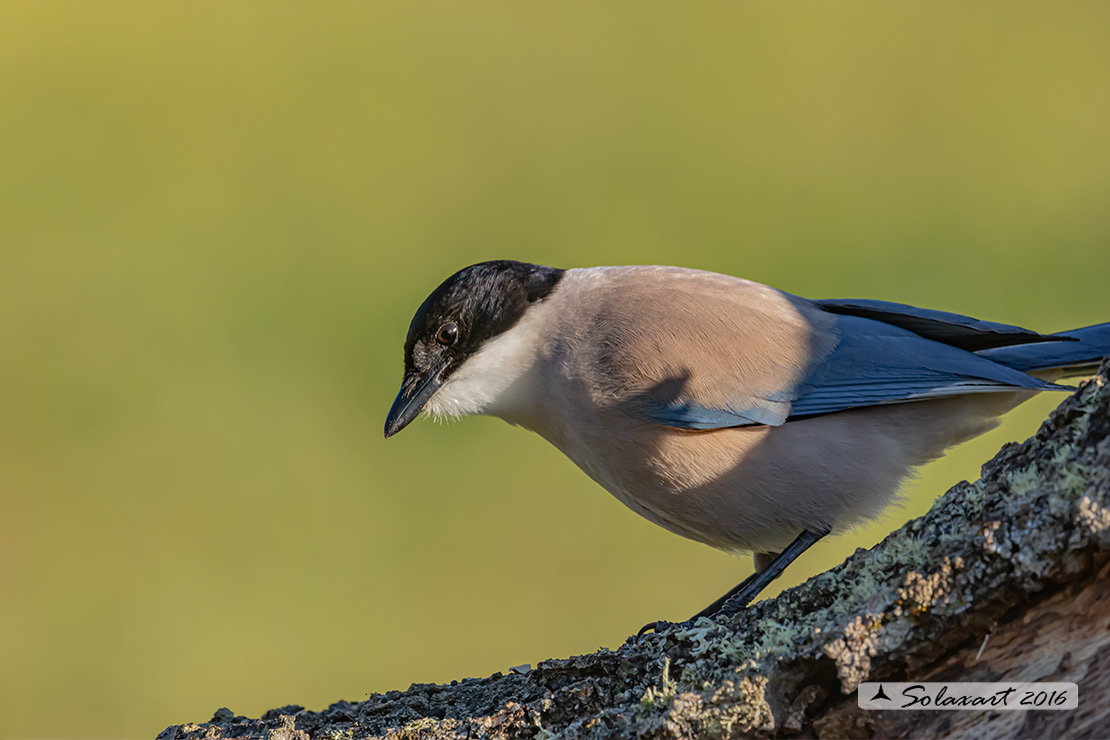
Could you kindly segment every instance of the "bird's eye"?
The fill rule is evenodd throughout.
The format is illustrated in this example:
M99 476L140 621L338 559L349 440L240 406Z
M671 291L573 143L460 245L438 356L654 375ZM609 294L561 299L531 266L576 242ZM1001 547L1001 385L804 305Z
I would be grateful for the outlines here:
M457 339L458 333L457 323L449 321L442 325L438 330L436 334L436 340L440 345L449 346L454 344Z

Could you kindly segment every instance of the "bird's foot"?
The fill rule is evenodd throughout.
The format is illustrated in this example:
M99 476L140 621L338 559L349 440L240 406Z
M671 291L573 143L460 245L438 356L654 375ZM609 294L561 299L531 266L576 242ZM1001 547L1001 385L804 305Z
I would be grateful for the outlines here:
M651 632L658 633L675 628L688 628L693 626L696 621L703 617L714 619L724 616L732 616L746 609L750 602L756 594L742 590L728 599L715 610L711 612L707 609L683 622L673 622L662 620L648 623L641 627L634 637L630 637L628 642L633 642Z
M712 616L714 617L725 616L731 616L745 610L753 599L758 595L759 591L755 589L751 589L745 588L728 598Z
M633 642L651 632L660 633L672 628L686 626L687 622L678 623L662 620L651 622L641 627L634 637L629 637L629 642Z

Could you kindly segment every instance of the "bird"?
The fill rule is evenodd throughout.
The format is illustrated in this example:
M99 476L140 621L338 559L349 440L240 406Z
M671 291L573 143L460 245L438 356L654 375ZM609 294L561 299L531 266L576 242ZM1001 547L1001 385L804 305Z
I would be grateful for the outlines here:
M797 557L822 538L880 515L913 469L941 456L947 448L990 430L1001 415L1040 392L1075 390L1055 381L1092 373L1110 352L1110 322L1050 335L948 312L879 300L809 300L750 280L702 270L652 265L561 269L511 260L475 263L451 275L423 301L410 322L404 345L404 379L384 425L389 439L423 413L444 419L487 414L541 435L632 511L676 534L734 554L752 553L756 571L690 619L739 613ZM646 624L642 632L669 624L663 621Z

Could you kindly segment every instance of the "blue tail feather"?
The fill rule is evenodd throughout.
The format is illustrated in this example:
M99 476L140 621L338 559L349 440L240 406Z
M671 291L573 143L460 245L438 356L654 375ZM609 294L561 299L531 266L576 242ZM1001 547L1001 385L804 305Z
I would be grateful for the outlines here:
M1050 341L980 350L976 354L1002 365L1024 372L1044 370L1063 370L1075 376L1094 372L1105 358L1110 356L1110 322L1045 336L1046 338L1059 337L1062 341Z

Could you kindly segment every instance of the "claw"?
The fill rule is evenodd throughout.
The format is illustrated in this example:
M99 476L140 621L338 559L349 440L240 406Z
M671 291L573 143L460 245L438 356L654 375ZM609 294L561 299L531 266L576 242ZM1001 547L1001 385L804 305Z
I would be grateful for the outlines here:
M658 633L673 625L673 623L661 620L645 624L637 633L635 638L639 638L649 632L654 632Z

